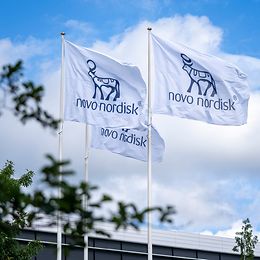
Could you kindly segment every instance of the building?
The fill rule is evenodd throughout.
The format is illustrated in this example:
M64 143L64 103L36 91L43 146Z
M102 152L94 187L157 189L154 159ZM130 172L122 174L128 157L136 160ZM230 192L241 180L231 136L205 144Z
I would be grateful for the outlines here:
M155 230L153 233L153 260L171 260L169 259L181 260L239 260L239 255L234 253L232 249L234 245L234 239L214 236L187 233L176 231L161 231ZM146 231L142 230L138 232L133 230L115 232L107 226L104 226L105 230L112 234L112 238L107 238L99 236L89 236L89 260L147 260ZM24 230L18 239L21 243L26 241L39 240L44 244L44 248L34 260L56 260L56 233L51 231L41 230ZM83 259L83 248L78 246L73 246L68 256L64 256L63 260L79 260ZM68 236L63 236L63 249L68 248L71 244L71 240ZM257 246L255 252L255 260L260 260L260 246Z

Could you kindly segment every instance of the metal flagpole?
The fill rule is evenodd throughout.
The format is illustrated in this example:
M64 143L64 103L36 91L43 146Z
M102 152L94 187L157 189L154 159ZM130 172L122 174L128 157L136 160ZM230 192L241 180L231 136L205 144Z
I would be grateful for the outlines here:
M147 188L148 186L147 192L148 192L147 196L147 200L148 208L152 208L152 148L151 142L152 140L151 130L152 122L151 99L151 70L150 49L150 44L151 32L152 28L147 28L148 32L148 145L147 172ZM149 211L148 214L148 234L147 232L148 240L148 260L152 260L152 212Z
M62 45L61 65L61 69L60 90L60 117L61 123L60 121L59 139L59 161L63 161L63 129L64 119L63 112L64 106L63 102L64 96L64 39L65 33L63 32L61 33ZM62 235L61 218L61 214L62 213L58 212L57 217L57 260L61 260L62 258ZM62 179L62 166L59 166L59 180L61 183ZM61 198L61 189L59 186L58 193L58 198Z
M89 151L90 129L88 125L86 123L85 130L85 149L84 166L84 180L87 184L89 180L89 166L88 168L89 162ZM84 234L84 244L85 242L84 251L84 260L88 260L88 234ZM88 200L86 195L84 195L83 200L83 207L86 211L87 210L88 204Z

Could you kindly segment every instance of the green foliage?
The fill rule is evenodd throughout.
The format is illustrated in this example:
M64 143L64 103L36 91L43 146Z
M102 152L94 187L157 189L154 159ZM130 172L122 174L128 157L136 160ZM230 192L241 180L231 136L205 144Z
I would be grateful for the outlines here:
M38 254L39 250L43 248L39 241L33 241L25 245L22 245L18 243L15 239L7 237L3 234L1 232L0 237L0 252L1 252L0 256L0 260L31 260L34 256Z
M74 238L76 243L81 243L83 246L82 235L90 232L110 236L105 231L97 227L97 223L110 223L114 225L115 229L131 227L138 229L140 225L144 223L147 212L152 211L156 211L160 213L160 221L165 222L172 223L171 215L175 213L174 208L169 206L165 208L159 207L139 210L134 203L125 203L121 201L117 202L108 194L103 194L96 196L97 187L84 182L74 185L69 183L64 179L60 181L60 165L65 169L61 173L63 177L73 175L74 172L66 169L70 162L60 162L48 155L49 164L42 168L42 175L41 184L45 186L50 195L46 194L45 189L39 189L29 193L23 191L22 187L28 187L32 182L33 172L27 171L20 179L14 179L14 166L12 162L8 161L2 170L0 170L0 187L2 192L0 194L0 248L8 255L11 251L14 258L18 254L22 260L22 255L27 255L36 253L41 248L38 242L32 243L26 246L22 246L15 240L21 229L32 226L37 220L37 224L52 226L57 225L57 216L59 211L64 233L70 235ZM107 212L97 211L106 207L110 210ZM88 207L83 206L85 197L88 201ZM57 194L57 190L60 190L60 196L53 194ZM109 209L114 208L116 209L113 211Z
M5 94L3 100L2 99L3 108L7 108L11 110L19 119L22 123L26 123L29 120L34 120L40 123L44 127L49 127L53 129L58 129L59 120L53 118L47 111L43 109L41 105L42 99L44 92L44 87L40 85L39 86L35 85L32 81L21 81L23 74L23 70L22 61L18 61L16 64L3 66L2 71L0 74L0 88ZM5 104L10 96L12 102L8 102L8 106ZM0 109L0 113L4 112Z
M22 187L28 187L32 182L33 173L31 171L27 171L21 178L17 179L13 179L14 171L14 167L12 162L8 161L5 165L0 171L0 186L1 190L0 195L0 257L1 260L11 259L16 260L20 259L24 260L28 260L35 256L42 247L42 245L37 241L32 242L25 245L21 245L14 239L20 232L20 230L31 225L31 215L26 213L26 209L28 205L26 203L26 195L22 192Z
M251 226L250 222L248 218L247 219L243 221L242 229L240 232L236 232L235 243L237 244L233 247L233 251L238 252L240 252L240 259L243 260L252 260L254 257L254 250L258 240L257 236L254 236L253 233L252 224Z
M88 183L82 182L77 185L72 185L64 179L60 182L60 165L64 169L61 173L62 176L69 176L74 174L74 172L65 168L69 165L69 162L60 162L54 159L52 156L48 155L49 165L46 165L42 170L43 175L42 182L48 187L48 191L53 195L59 188L61 192L61 197L52 195L47 197L43 190L35 191L30 197L30 202L34 209L33 215L38 216L48 216L50 226L56 224L57 212L61 212L61 217L63 225L63 229L65 233L71 235L75 238L81 237L83 234L92 232L109 236L110 235L97 227L97 223L109 223L113 224L116 230L120 228L126 228L130 226L136 229L145 222L145 218L148 211L157 211L160 215L160 221L163 222L172 223L172 216L175 212L174 208L169 206L165 208L161 207L157 207L149 209L145 209L139 210L134 203L125 203L121 201L117 202L108 194L101 194L97 199L94 193L98 190L96 186L93 186ZM100 209L104 209L105 207L110 209L115 207L115 211L109 210L108 212L100 211ZM84 198L88 199L88 205L87 210L84 206Z

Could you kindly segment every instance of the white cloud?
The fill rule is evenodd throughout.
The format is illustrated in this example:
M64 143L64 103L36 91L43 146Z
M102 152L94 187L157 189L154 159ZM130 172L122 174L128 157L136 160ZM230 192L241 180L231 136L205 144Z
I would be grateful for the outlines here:
M205 235L213 235L223 237L231 238L235 238L236 234L236 232L241 232L241 229L243 224L243 220L241 219L235 221L226 229L217 231L216 233L211 232L213 231L207 230L200 232L200 234ZM253 235L255 235L259 236L259 232L255 232L254 227L253 225Z
M218 236L233 238L236 236L236 232L242 231L241 230L241 229L243 222L242 224L242 219L238 220L232 224L230 229L225 230L221 230L216 233L215 235Z
M17 59L23 59L25 62L34 57L37 56L45 55L49 53L51 49L51 44L50 40L41 41L32 37L28 37L24 42L14 42L10 39L6 38L4 39L0 39L0 55L1 59L0 62L0 66L4 65L8 63L12 63L17 61Z
M81 33L85 36L88 34L93 32L93 30L90 24L85 22L79 22L81 21L70 19L72 20L69 20L65 22L65 26L69 29L75 32L76 31L80 32Z
M256 222L260 220L256 213L260 203L259 186L259 174L260 135L260 96L259 92L252 92L249 107L249 116L247 125L239 127L226 127L209 125L205 123L163 116L154 116L154 122L166 142L166 155L163 163L153 165L153 202L160 205L173 204L177 206L176 224L182 226L186 230L201 231L207 229L211 231L212 227L224 230L234 221L248 217ZM248 74L253 89L257 89L260 85L260 79L258 75L260 60L255 58L239 55L232 55L222 52L221 45L223 34L221 28L214 26L207 17L196 17L189 15L160 19L152 23L144 21L120 34L113 37L108 42L96 41L92 48L125 61L135 63L140 67L145 79L147 78L147 27L152 26L154 33L171 41L177 41L201 50L215 54L219 54L238 65ZM90 182L100 185L103 190L112 194L117 198L136 202L140 205L145 205L146 199L146 164L104 151L91 150L90 157ZM29 124L21 133L22 139L18 138L15 122L5 123L5 128L1 136L1 154L12 155L17 159L24 168L28 167L28 160L33 154L42 153L49 150L55 151L58 141L53 137L47 138L35 128L31 129ZM84 126L80 124L66 123L64 132L65 148L65 158L73 159L73 167L80 171L76 179L83 179L84 135ZM59 104L59 69L56 62L45 62L40 67L42 75L41 80L47 88L46 106L58 116ZM19 47L15 55L11 54L18 46L9 40L1 40L0 45L0 55L4 63L20 55L28 59L44 52L44 45L25 42ZM78 21L72 20L67 25L75 32ZM88 34L88 24L84 23L79 27L82 33ZM27 148L21 157L18 146ZM40 161L37 156L37 167ZM51 46L46 46L47 51ZM10 141L15 137L14 142Z
M96 31L92 24L86 22L73 19L72 19L65 21L64 25L66 29L66 33L65 38L68 40L70 40L76 43L85 46L83 45L88 45L89 43L95 41L93 40L97 38L98 33L97 29Z

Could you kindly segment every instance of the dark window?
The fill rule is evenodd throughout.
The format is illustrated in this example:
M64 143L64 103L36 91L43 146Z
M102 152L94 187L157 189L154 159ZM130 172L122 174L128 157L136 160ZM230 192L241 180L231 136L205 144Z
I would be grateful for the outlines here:
M160 246L153 246L153 254L169 255L172 255L172 248L168 247Z
M123 254L122 260L147 260L147 255L143 255L129 254L125 254L127 253Z
M219 253L210 252L202 251L198 251L198 258L206 259L211 260L219 260L220 255L219 254Z
M240 258L240 256L239 255L225 254L221 254L221 260L239 260Z
M196 251L194 250L186 249L182 249L174 248L173 253L174 251L174 256L190 257L195 258L196 258Z
M155 256L154 255L153 260L168 260L166 259L173 260L177 260L174 258L168 257L156 256ZM182 260L183 260L183 259L182 258Z
M36 239L41 241L52 242L56 242L57 238L57 234L53 233L43 232L36 232Z
M55 246L45 245L45 246L40 252L37 256L36 259L39 260L46 260L46 259L50 260L54 260L58 259L56 257L56 248Z
M77 259L79 260L84 258L84 254L83 249L79 248L73 248L75 249L70 249L66 257L66 260L73 260Z
M26 239L31 240L35 240L35 232L30 230L23 230L18 236L18 238Z
M147 250L147 245L143 244L132 243L128 242L122 242L122 250L132 251L139 252L145 252L146 254Z
M93 259L98 260L121 260L121 255L120 253L110 252L100 251L96 250L95 253L95 258Z
M112 249L116 249L120 250L121 248L121 242L111 240L99 239L95 239L94 243L95 247L106 248Z

